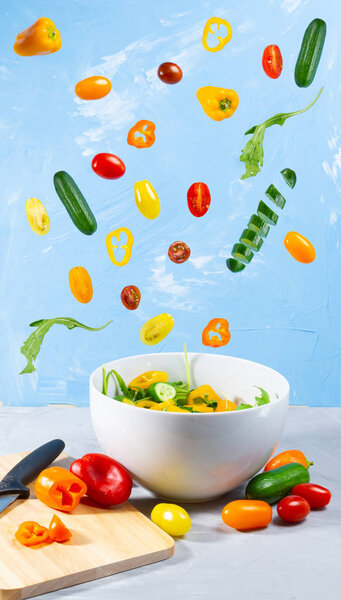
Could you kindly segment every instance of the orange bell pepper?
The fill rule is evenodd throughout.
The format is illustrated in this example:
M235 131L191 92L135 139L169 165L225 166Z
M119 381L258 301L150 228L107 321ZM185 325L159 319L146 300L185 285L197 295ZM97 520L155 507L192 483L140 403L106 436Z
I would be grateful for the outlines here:
M220 397L218 402L217 400L217 407L215 408L215 412L223 412L232 411L236 409L236 404L233 402L227 399L220 399Z
M79 478L66 469L61 467L54 466L46 469L41 472L35 482L35 492L38 499L51 508L68 512L74 510L78 504L81 498L87 491L87 485Z
M52 20L45 18L39 18L34 24L17 35L15 43L13 48L16 53L21 56L25 56L44 55L56 52L61 48L62 44L60 33L55 26Z
M140 120L129 130L127 140L128 144L133 146L137 148L147 148L153 145L155 141L155 125L152 121L144 120ZM137 132L140 135L136 137Z
M280 453L267 462L264 468L264 472L270 470L292 463L298 463L302 465L307 468L315 463L309 462L305 456L302 451L296 450L288 450Z
M231 336L229 330L229 325L228 321L224 318L213 318L204 329L202 333L202 341L203 345L214 347L214 348L223 346L227 344L230 340Z
M49 536L49 533L46 527L44 527L33 521L28 521L21 523L18 529L15 534L16 539L22 544L29 547L37 545L47 541Z
M212 119L216 121L220 121L232 116L238 106L239 102L238 94L233 90L210 86L206 86L198 89L196 95L205 113Z
M70 540L72 536L71 532L57 515L54 515L50 523L48 532L49 536L49 539L55 541L59 543L63 543Z

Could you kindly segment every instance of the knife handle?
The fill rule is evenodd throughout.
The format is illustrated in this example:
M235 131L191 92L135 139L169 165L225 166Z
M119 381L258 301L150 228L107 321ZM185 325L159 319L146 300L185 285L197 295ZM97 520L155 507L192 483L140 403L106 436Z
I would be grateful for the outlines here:
M29 497L30 491L26 485L36 478L42 470L46 468L58 457L65 447L64 441L60 439L55 439L41 446L26 456L10 470L0 483L0 495L13 494L19 494L19 498L25 499Z

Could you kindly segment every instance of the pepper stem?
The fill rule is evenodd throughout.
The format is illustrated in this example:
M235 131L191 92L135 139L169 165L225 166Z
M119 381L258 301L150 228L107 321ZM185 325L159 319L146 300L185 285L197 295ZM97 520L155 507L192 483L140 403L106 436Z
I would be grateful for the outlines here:
M231 102L227 97L221 100L220 99L219 105L219 109L225 112L229 110L230 110L231 106Z
M53 40L55 40L56 36L56 32L52 26L51 25L48 29L48 37Z

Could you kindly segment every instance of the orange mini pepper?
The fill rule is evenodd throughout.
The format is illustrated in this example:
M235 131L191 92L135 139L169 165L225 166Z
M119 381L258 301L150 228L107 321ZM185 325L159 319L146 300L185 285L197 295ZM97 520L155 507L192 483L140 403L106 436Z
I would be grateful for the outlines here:
M18 529L15 534L16 539L22 544L29 547L37 545L47 541L49 536L47 528L42 526L36 522L32 521L28 521L21 523Z
M62 44L60 33L55 26L52 20L45 18L39 18L34 24L17 35L13 49L17 55L24 56L44 55L56 52L61 48Z
M229 325L228 321L224 318L213 318L204 329L202 333L202 342L204 345L214 347L214 348L223 346L227 344L230 340L231 336L229 330Z
M198 89L196 95L205 113L212 119L216 121L220 121L225 119L231 117L237 108L239 103L239 98L237 93L233 90L210 86L206 86Z
M74 510L78 504L81 498L87 491L87 485L79 478L66 469L61 467L54 466L46 469L41 472L35 482L35 492L38 499L51 508L68 512Z
M50 523L48 532L49 536L49 539L55 541L59 543L63 543L70 540L72 536L71 532L57 515L54 515Z
M280 453L267 462L264 468L264 471L272 470L285 465L292 463L298 463L302 465L306 468L309 468L309 466L313 465L313 462L309 462L303 453L303 452L293 449L295 450L290 450L284 451Z
M73 267L69 272L69 283L71 291L76 300L82 303L89 303L93 296L93 290L92 281L90 276L87 270L83 267Z
M128 133L127 140L128 144L133 146L137 148L147 148L153 145L155 141L155 125L152 121L144 120L140 120L130 129ZM136 134L141 134L137 136Z

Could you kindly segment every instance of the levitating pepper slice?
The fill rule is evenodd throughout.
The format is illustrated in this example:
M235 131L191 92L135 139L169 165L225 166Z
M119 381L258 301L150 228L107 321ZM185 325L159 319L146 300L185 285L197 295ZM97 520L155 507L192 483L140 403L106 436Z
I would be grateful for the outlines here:
M46 210L41 202L36 198L29 198L26 203L26 214L28 222L33 232L39 235L43 235L47 234L50 228L50 224L49 217Z
M40 473L35 483L35 492L38 499L51 508L68 512L74 510L78 504L81 498L87 492L87 487L84 482L65 468L54 466L44 470Z
M160 201L157 193L151 183L147 180L143 180L135 183L134 186L134 190L135 202L137 207L143 216L149 219L153 219L157 218L160 212Z
M129 261L131 257L133 242L133 236L130 230L126 227L122 227L109 233L106 237L106 244L109 257L112 263L117 266L125 266ZM123 258L119 262L115 256L115 249L119 248L125 250ZM127 235L127 239L126 243L122 243L120 236L122 232ZM116 238L117 243L114 242Z
M34 24L17 35L15 43L13 48L16 54L23 56L44 55L56 52L61 48L62 44L60 33L56 28L52 20L45 18L39 18Z
M59 543L63 543L70 540L72 536L71 532L57 515L54 515L51 521L49 526L48 533L49 539L55 541Z
M18 529L15 534L16 539L22 544L29 547L37 545L47 541L49 534L47 528L42 526L36 522L32 521L28 521L21 523Z
M146 148L150 147L154 144L155 140L155 125L152 121L146 120L140 120L130 129L128 133L127 140L128 144L133 146L137 148ZM136 134L141 134L137 136Z
M232 34L232 28L229 22L224 19L217 17L211 17L207 22L204 28L202 40L202 43L205 49L211 52L216 52L221 50L231 40ZM216 40L218 40L218 44L212 47L208 46L208 40L211 35L214 35ZM221 24L226 28L226 35L223 37L217 34L220 29ZM212 29L212 25L218 26L214 29Z
M213 318L204 329L202 333L202 342L204 345L214 347L214 348L223 346L227 344L230 340L229 323L225 318Z
M237 93L233 90L210 86L206 86L198 89L196 95L205 113L212 119L216 121L220 121L225 119L231 117L237 108L239 103L239 98Z

